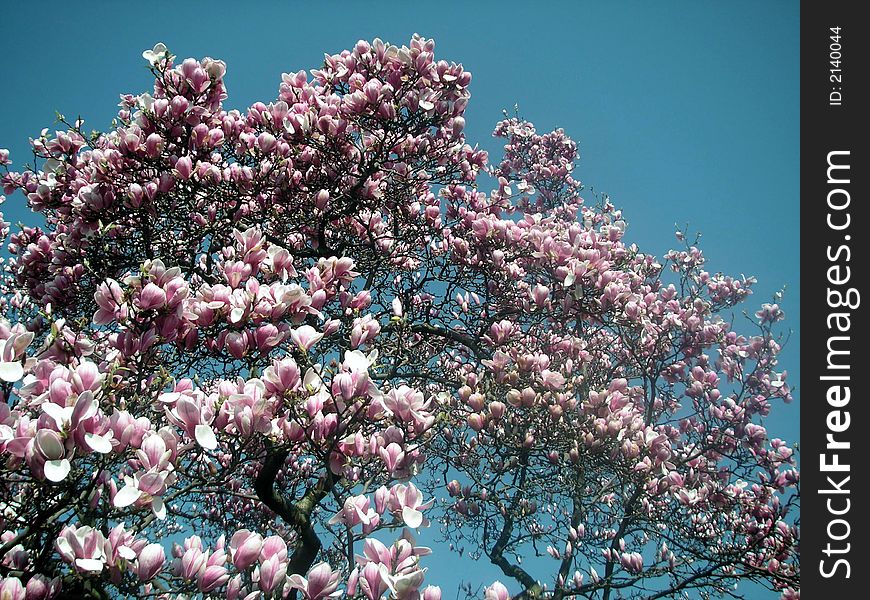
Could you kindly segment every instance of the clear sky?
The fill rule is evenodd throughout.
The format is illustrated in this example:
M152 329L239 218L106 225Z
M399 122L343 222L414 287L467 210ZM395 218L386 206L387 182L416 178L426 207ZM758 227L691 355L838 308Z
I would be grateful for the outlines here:
M244 109L253 102L275 99L281 73L319 67L324 52L334 53L374 36L401 45L415 32L436 39L436 58L463 63L474 75L465 133L497 157L499 148L489 135L502 110L519 106L521 116L534 122L540 132L560 126L580 144L579 178L595 191L608 193L630 223L626 238L659 257L676 242L673 235L675 222L700 232L709 270L756 276L760 282L745 309L751 313L785 285L784 307L792 334L781 360L793 387L799 383L799 105L799 2L786 1L553 2L536 7L530 2L464 2L314 3L237 1L116 3L100 1L71 3L44 0L3 6L0 21L0 54L3 64L0 103L0 147L9 148L16 164L29 157L27 139L53 124L55 112L86 118L86 128L106 129L117 108L118 94L146 92L151 84L141 52L162 40L179 58L211 56L227 62L228 107ZM798 442L798 399L791 406L777 406L767 426L774 435ZM30 220L19 196L3 206L9 221ZM430 560L433 583L454 578L445 565ZM455 585L445 587L445 599L452 598Z

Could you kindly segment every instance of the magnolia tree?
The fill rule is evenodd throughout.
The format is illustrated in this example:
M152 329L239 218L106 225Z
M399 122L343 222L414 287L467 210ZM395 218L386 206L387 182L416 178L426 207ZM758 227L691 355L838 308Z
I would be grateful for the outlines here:
M112 131L86 134L79 120L32 140L34 167L17 173L3 150L5 194L21 191L41 222L8 233L0 329L0 598L293 598L440 599L441 589L425 578L431 549L417 545L411 531L433 524L438 552L463 551L501 573L476 589L488 599L582 597L599 599L739 595L741 579L798 598L797 474L790 446L769 437L761 421L791 393L777 366L779 306L770 303L732 329L733 307L748 296L752 281L707 272L701 251L690 242L658 259L624 241L624 217L605 199L585 205L572 173L578 147L560 130L540 135L529 122L506 118L493 133L504 141L504 157L493 163L463 136L471 76L461 65L434 59L434 42L415 36L407 47L361 41L313 70L282 75L278 98L241 111L225 109L224 63L210 58L178 62L161 43L143 54L155 79L152 92L123 96Z

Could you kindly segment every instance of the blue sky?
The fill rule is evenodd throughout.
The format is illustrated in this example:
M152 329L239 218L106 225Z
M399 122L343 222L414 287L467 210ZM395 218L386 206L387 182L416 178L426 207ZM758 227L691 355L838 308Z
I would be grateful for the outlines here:
M675 222L701 233L709 270L756 276L760 282L745 309L751 313L786 285L784 306L792 336L780 360L793 387L799 383L799 3L790 1L553 3L537 8L526 2L347 3L235 2L218 1L183 3L154 0L143 4L34 2L1 9L0 54L3 58L3 94L0 103L0 146L9 148L17 165L29 156L27 138L52 125L55 112L86 118L86 128L107 129L121 94L147 91L151 82L140 52L163 40L178 57L209 55L227 62L228 107L243 109L254 101L275 99L281 73L319 67L324 52L333 53L375 36L402 45L415 32L436 39L436 57L463 63L474 75L465 133L497 156L499 147L489 135L502 110L518 105L521 116L534 122L540 132L560 126L580 144L579 177L590 189L609 194L629 222L627 238L659 257L674 244ZM790 406L778 406L767 424L773 435L798 441L798 400ZM4 205L7 220L31 222L19 197ZM448 571L434 564L432 578Z

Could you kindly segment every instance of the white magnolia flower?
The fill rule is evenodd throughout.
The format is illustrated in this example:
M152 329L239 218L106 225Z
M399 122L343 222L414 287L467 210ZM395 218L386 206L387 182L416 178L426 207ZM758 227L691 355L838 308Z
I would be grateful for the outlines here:
M164 43L158 43L150 50L145 50L142 55L151 65L155 65L165 58L168 60L172 60L176 57L170 54L168 49Z

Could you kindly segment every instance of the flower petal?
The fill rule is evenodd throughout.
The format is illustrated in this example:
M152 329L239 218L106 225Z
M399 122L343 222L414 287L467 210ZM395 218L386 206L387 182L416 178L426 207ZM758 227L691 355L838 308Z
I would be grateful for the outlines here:
M112 446L110 440L111 435L106 436L102 436L90 433L86 433L84 437L87 445L96 452L103 454L109 454L112 450Z
M167 514L167 510L164 502L161 497L154 497L152 500L152 510L155 516L160 520L165 520Z
M16 361L17 362L0 362L0 379L1 379L7 382L17 382L24 376L24 370L22 364Z
M420 527L423 521L423 513L411 507L405 506L402 510L402 518L406 525L414 529Z
M86 571L99 572L103 570L104 563L102 560L94 559L88 559L80 558L75 561L76 566Z
M55 422L59 429L63 429L70 421L74 407L63 407L51 401L46 401L41 406L43 411L51 417Z
M65 459L45 461L44 469L44 473L47 479L53 482L60 482L69 474L71 467L69 460Z
M114 498L113 503L116 508L123 508L132 505L141 497L142 492L134 486L128 484L117 493Z
M217 440L214 432L209 425L202 424L195 426L195 437L197 442L204 448L208 450L213 450L217 448Z

